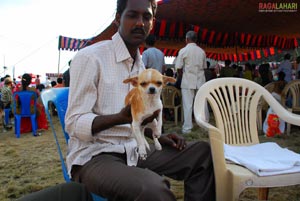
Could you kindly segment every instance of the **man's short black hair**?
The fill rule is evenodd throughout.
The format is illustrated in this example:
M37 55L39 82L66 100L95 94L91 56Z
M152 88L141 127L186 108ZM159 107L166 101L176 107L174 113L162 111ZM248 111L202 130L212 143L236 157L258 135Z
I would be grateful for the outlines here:
M125 9L127 5L128 0L117 0L117 7L116 12L121 15ZM149 2L151 2L152 9L153 15L154 17L156 14L157 8L157 4L156 0L149 0Z
M284 60L290 60L291 56L288 52L287 54L284 55Z
M225 65L228 66L231 64L231 60L227 59L226 61L225 59Z

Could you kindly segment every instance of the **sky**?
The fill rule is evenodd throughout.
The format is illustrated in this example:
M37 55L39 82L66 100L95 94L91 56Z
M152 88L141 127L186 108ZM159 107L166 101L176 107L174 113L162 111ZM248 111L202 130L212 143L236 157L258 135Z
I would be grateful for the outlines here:
M9 74L16 78L25 73L30 73L42 75L42 79L45 79L45 73L51 73L64 72L68 67L68 62L77 53L73 51L60 51L60 58L59 60L58 39L59 35L75 38L84 39L90 38L102 32L114 19L116 6L116 0L36 0L0 0L0 77ZM5 65L8 70L3 70Z

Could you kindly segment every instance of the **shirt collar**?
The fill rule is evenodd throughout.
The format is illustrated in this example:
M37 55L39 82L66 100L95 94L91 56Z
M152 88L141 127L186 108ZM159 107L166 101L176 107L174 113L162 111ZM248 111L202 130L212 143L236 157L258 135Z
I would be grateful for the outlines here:
M124 41L119 33L119 31L112 36L112 41L114 45L115 49L116 59L117 57L117 62L120 62L128 59L132 57L131 56L124 42ZM139 59L139 55L140 55L139 51L137 49L137 57L134 59Z
M112 37L112 41L114 45L115 49L115 51L117 62L121 62L130 59L132 59L130 54L124 42L124 41L121 36L117 31ZM141 57L140 53L137 48L136 60L135 61L136 64L140 64Z
M197 46L197 44L195 43L188 43L187 46Z

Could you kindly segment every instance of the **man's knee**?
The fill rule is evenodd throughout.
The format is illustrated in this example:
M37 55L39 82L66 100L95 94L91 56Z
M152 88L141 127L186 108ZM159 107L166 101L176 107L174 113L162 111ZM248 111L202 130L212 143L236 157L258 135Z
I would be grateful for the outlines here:
M162 177L158 179L152 179L149 181L144 181L141 185L139 193L137 197L137 200L150 201L156 200L157 201L175 201L176 199L174 195L170 189L170 184L168 180Z

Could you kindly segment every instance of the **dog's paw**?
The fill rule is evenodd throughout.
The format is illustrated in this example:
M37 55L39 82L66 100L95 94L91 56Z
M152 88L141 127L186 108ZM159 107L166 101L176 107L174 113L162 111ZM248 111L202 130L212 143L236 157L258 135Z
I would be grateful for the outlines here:
M154 141L155 149L158 150L162 150L162 147L158 140L158 138L154 137Z
M138 151L140 159L142 160L146 160L147 156L147 154L145 146L139 146L139 147Z

